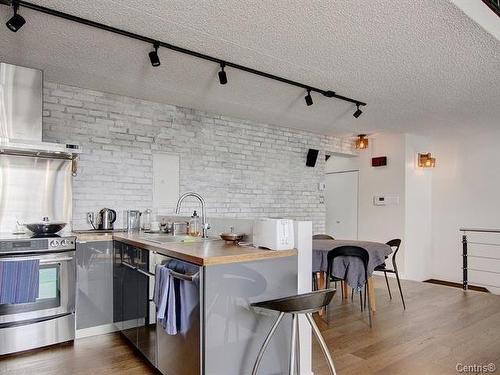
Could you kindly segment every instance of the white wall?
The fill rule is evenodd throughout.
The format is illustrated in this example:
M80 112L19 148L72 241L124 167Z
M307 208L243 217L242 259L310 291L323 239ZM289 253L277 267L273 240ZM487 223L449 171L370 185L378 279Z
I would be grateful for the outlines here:
M428 169L417 168L416 159L418 153L425 153L432 150L430 140L425 137L406 134L405 138L406 148L405 189L406 193L405 198L405 233L404 237L405 241L405 277L409 279L421 281L431 278L432 272L431 268L432 252L432 177L434 170Z
M433 201L432 210L433 231L432 238L432 272L434 278L458 282L462 282L461 235L459 227L500 228L500 200L499 196L500 184L500 149L498 142L500 131L493 131L474 135L462 136L458 134L451 134L435 137L433 141L433 147L437 160L436 168L432 172L432 197ZM471 245L471 251L482 255L500 257L500 247L482 247L475 245ZM500 275L475 274L471 273L471 282L476 281L500 285ZM478 265L500 271L500 261L489 260L486 264ZM491 240L500 244L499 236L491 236L487 239L483 236L482 240ZM479 263L476 259L471 265Z
M442 136L426 137L411 135L379 134L371 138L369 149L359 151L359 158L341 159L333 157L327 162L326 171L338 171L344 169L360 169L359 201L359 239L385 241L397 237L403 239L403 246L398 257L398 264L405 278L419 280L432 278L456 282L462 282L461 227L500 228L500 148L498 144L500 130L474 135L447 134ZM416 156L418 152L431 152L437 159L436 169L420 169L416 167ZM377 207L373 205L373 195L392 194L400 196L400 204L396 206ZM471 253L485 256L500 257L500 247L473 244L469 246ZM500 275L475 273L471 271L470 282L500 285ZM469 267L488 269L500 272L500 261L471 259ZM470 240L477 242L495 242L500 244L500 235L471 235ZM369 159L375 156L388 156L388 167L372 168ZM492 292L500 293L500 289L490 288Z
M404 178L405 168L405 140L404 135L396 134L381 134L370 140L369 148L360 152L359 160L360 170L359 217L359 238L364 240L386 242L394 238L404 239L405 201L405 182ZM391 204L384 206L374 206L373 197L379 195L399 197L399 204ZM387 156L387 167L371 167L371 157ZM404 245L399 252L400 259L404 259ZM400 262L402 272L404 269L403 262Z
M359 150L359 156L355 158L344 158L334 155L327 161L326 172L359 169L359 199L358 222L358 238L362 240L386 242L394 238L403 238L403 244L398 254L398 263L401 273L404 273L405 199L405 136L398 134L379 134L369 139L369 149ZM373 197L379 195L399 196L399 204L382 206L374 206ZM388 160L387 167L371 167L371 157L387 156Z

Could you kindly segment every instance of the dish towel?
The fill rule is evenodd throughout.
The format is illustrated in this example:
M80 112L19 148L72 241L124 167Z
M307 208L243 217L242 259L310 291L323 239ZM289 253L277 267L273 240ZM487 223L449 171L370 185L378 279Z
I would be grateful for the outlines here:
M174 283L174 279L170 274L171 269L161 266L157 266L155 276L154 302L155 302L157 309L157 319L159 324L161 324L167 334L172 335L176 335L178 331L177 327L176 306L176 296Z
M172 335L179 333L183 334L187 333L190 327L191 315L199 303L199 281L197 277L192 281L181 280L172 276L170 271L186 274L195 274L198 270L197 266L192 266L183 262L171 260L164 266L157 266L156 271L154 301L157 307L157 318L167 334Z
M11 304L32 303L36 301L39 293L39 271L40 267L39 260L23 260L17 261L0 261L0 304Z

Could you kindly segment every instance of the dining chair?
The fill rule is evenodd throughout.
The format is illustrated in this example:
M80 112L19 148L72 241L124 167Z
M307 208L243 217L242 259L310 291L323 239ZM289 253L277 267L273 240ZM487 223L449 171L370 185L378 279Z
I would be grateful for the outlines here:
M326 234L316 234L314 235L313 236L313 240L334 240L334 237L330 235ZM313 290L317 290L319 289L318 280L318 273L320 272L313 272L312 279ZM334 282L335 289L337 286L337 282L340 281L341 283L341 287L342 299L344 296L344 289L343 280L338 278L333 277L332 276L330 281Z
M401 239L394 239L385 243L393 249L393 254L392 259L393 269L387 268L385 261L383 264L382 264L375 267L374 271L383 272L385 277L386 283L388 290L390 299L392 299L392 296L388 279L387 273L391 273L395 274L402 301L404 310L406 309L405 303L403 295L400 281L397 266L396 259L397 253L400 247L401 243Z
M369 256L368 252L364 249L360 247L356 246L342 246L329 251L327 256L328 264L328 269L327 274L328 276L332 275L333 270L333 266L335 258L342 256L348 256L360 258L362 262L364 270L365 278L365 301L368 300L369 326L372 327L371 306L370 298L370 294L366 292L366 285L368 281L368 266ZM331 278L327 277L327 289L330 287L329 284L330 279ZM361 299L361 307L363 312L363 302ZM360 298L362 298L362 295L360 291Z

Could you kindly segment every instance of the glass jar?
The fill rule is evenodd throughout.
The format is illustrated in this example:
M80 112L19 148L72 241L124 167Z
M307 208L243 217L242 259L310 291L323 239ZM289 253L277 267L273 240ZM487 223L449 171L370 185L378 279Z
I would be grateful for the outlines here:
M132 233L139 232L140 228L140 215L141 215L140 211L136 210L129 210L125 211L125 226L127 230L128 233Z
M196 210L195 210L190 220L189 225L189 235L197 237L201 235L201 220L199 216L197 214Z
M151 209L147 209L141 213L141 226L143 230L151 230L152 212L152 210Z

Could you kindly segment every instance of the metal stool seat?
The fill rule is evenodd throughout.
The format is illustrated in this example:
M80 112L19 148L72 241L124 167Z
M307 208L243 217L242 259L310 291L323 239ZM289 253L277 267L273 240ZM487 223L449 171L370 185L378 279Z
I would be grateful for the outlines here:
M331 374L336 375L333 361L323 338L311 314L316 312L328 305L331 301L336 291L335 289L326 289L303 294L276 299L254 303L250 306L279 312L278 317L268 334L259 352L253 368L252 375L256 375L264 353L271 339L284 316L285 313L292 314L292 325L291 346L289 364L289 375L293 375L297 366L298 374L300 371L300 340L298 334L298 315L304 313L315 335L326 358Z

